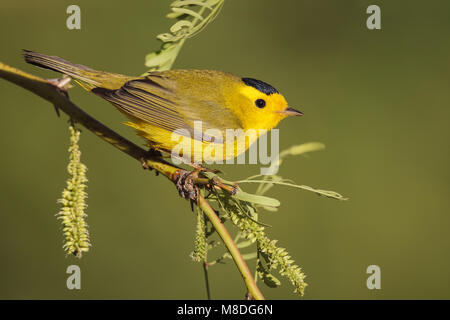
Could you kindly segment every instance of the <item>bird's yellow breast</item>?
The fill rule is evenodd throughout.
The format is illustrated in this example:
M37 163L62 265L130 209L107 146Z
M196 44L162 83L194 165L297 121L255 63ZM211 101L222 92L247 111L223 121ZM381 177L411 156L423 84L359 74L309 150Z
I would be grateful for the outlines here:
M196 139L192 136L181 135L175 132L171 132L145 122L135 120L132 122L126 122L127 125L132 127L137 130L138 135L142 136L147 142L148 147L171 154L176 158L182 158L188 162L195 163L221 163L234 158L245 152L260 136L265 131L259 130L237 130L231 129L225 131L222 142L206 141L204 136L202 140Z

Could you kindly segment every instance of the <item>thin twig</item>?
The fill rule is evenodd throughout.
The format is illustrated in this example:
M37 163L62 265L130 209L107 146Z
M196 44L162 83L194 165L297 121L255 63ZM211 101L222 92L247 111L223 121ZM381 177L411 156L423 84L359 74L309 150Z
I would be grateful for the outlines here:
M211 296L210 289L208 273L208 265L206 261L203 262L203 266L205 282L207 297L208 300L211 300Z
M232 238L218 216L215 211L210 205L204 198L200 193L198 196L198 204L208 218L223 241L225 245L230 253L236 265L240 272L247 287L248 291L254 299L259 300L263 300L264 298L261 292L257 286L249 269L244 259Z

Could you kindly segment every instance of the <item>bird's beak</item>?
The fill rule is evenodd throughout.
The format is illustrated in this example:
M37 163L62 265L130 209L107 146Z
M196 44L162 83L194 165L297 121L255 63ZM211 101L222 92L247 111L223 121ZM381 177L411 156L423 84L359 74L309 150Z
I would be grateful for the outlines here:
M303 113L295 109L289 107L281 111L277 111L280 113L286 116L303 116Z

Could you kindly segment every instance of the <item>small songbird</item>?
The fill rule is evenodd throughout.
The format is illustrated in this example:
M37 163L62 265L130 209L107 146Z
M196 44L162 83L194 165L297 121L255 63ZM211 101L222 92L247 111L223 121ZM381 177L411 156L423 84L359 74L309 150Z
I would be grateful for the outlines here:
M113 104L131 120L125 123L136 129L138 134L145 138L149 147L162 152L171 153L176 148L187 163L197 163L207 161L225 160L236 157L247 150L250 145L258 139L261 134L272 129L283 119L289 116L301 116L301 112L289 107L284 97L274 88L265 82L249 78L243 78L224 72L208 70L173 70L158 72L151 72L147 75L138 77L98 71L82 65L72 63L57 57L24 50L25 62L62 73L71 77L85 89L92 92ZM246 134L246 131L252 131L256 134ZM200 135L196 131L200 127ZM233 135L227 134L234 131Z

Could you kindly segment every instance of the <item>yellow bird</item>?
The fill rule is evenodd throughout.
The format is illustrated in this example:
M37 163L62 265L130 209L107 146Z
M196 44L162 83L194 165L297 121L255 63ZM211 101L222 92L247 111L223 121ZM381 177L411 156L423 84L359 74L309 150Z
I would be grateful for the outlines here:
M301 116L301 112L289 107L284 97L274 88L265 82L250 78L243 78L224 72L208 70L172 70L160 72L152 72L145 76L136 77L94 70L85 66L72 63L57 57L24 50L25 62L62 73L71 77L85 89L92 92L110 102L128 117L131 121L126 124L136 129L139 135L145 138L150 148L174 155L176 149L181 161L192 164L204 162L221 161L234 158L243 152L265 132L271 130L283 119L289 116Z

